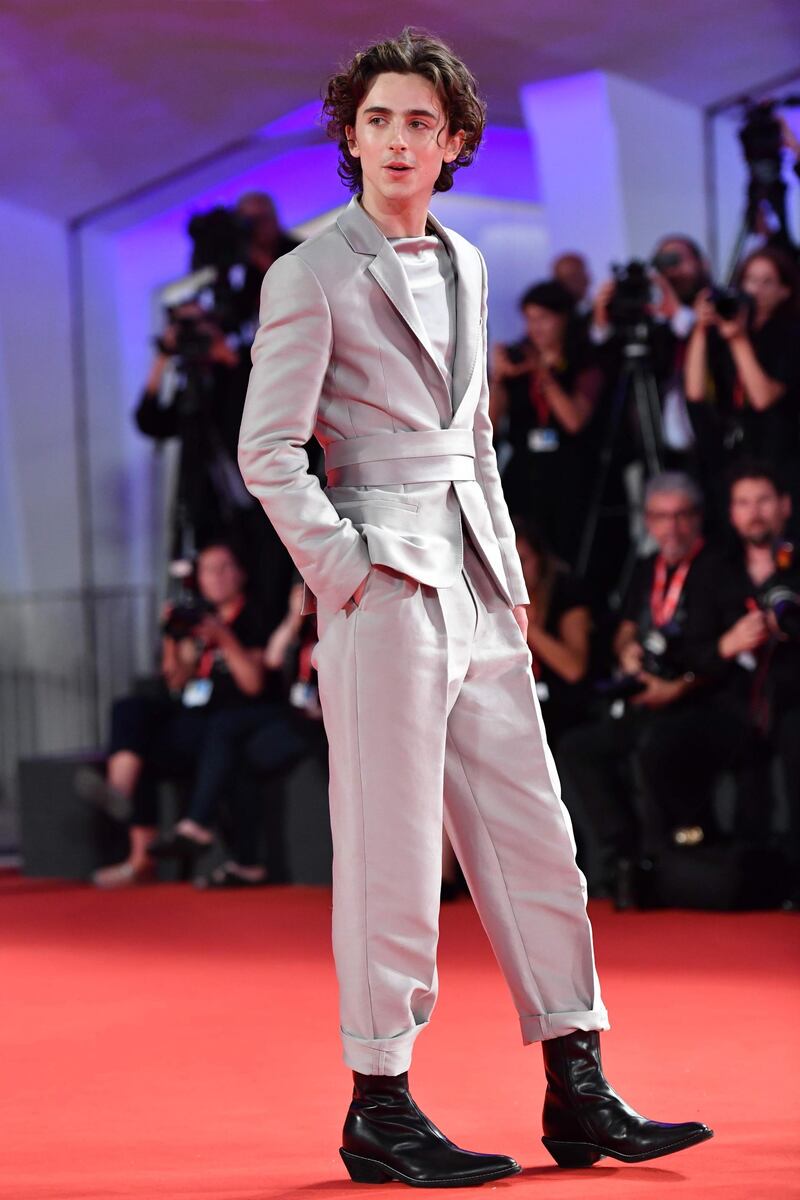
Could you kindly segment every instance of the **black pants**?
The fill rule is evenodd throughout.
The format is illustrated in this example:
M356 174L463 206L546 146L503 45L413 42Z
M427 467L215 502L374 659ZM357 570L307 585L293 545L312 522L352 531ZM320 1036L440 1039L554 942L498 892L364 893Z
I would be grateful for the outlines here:
M735 707L709 699L706 703L694 701L650 711L629 706L619 720L608 717L565 734L556 755L565 802L573 818L582 850L581 866L591 887L609 884L617 857L626 854L656 854L675 827L699 824L711 838L717 830L712 807L712 786L717 773L746 761L753 744L751 731L743 715Z
M206 827L213 825L222 801L232 796L234 780L242 763L264 773L281 769L300 755L306 744L291 720L289 710L279 703L257 704L221 710L189 709L168 700L134 696L116 701L112 710L111 754L127 749L144 759L144 771L134 799L133 824L155 827L158 817L155 784L159 777L189 776L193 779L187 816ZM240 819L251 829L255 814L252 803L242 801ZM252 738L256 748L251 762L247 761L246 747Z

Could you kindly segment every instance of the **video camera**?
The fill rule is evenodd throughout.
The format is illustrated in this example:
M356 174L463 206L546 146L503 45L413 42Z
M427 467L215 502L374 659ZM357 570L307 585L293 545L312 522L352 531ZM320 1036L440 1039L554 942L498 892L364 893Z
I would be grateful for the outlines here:
M176 347L167 347L161 338L157 343L162 352L176 355L189 365L207 361L212 339L208 326L215 326L224 333L238 332L246 315L237 299L243 280L254 230L254 220L239 215L235 210L218 206L206 212L194 215L189 222L187 231L192 241L191 272L160 289L158 297L176 331ZM188 314L179 311L192 306L200 311Z
M674 252L660 252L649 263L638 259L632 259L624 264L611 263L611 270L615 285L613 295L609 304L609 318L616 327L625 330L633 330L650 322L649 307L657 302L658 298L651 271L662 272L680 263L680 255Z

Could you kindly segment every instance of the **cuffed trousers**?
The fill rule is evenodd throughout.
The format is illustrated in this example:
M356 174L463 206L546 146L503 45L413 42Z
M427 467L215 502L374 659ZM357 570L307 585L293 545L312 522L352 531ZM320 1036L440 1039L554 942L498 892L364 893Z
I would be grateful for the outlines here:
M429 1020L438 994L436 970L443 820L517 1008L525 1044L574 1031L609 1028L595 969L584 879L576 865L572 830L544 733L530 669L530 654L510 609L467 542L464 569L453 587L434 590L386 567L372 566L359 607L318 613L319 643L315 652L325 724L330 746L330 804L334 851L333 942L340 996L340 1024L346 1065L361 1073L395 1075L408 1069L416 1036Z

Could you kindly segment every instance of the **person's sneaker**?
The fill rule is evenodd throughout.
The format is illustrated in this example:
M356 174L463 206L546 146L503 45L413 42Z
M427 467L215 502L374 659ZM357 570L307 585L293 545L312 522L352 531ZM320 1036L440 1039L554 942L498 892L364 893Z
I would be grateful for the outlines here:
M95 806L117 821L126 823L132 816L132 801L118 790L110 785L107 780L89 767L82 767L76 772L73 785L75 793L86 802Z

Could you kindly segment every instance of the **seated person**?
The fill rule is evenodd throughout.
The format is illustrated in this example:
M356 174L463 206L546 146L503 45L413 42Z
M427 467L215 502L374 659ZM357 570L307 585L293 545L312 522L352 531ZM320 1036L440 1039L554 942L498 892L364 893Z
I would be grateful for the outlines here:
M616 698L602 719L565 733L558 748L557 759L566 803L571 812L583 847L583 868L594 895L609 894L618 857L629 854L656 854L667 839L678 841L708 839L715 835L710 788L716 773L736 762L748 743L748 723L731 708L711 703L725 669L716 648L725 627L716 596L721 572L719 556L702 541L702 497L697 484L681 473L667 473L650 480L645 494L645 521L657 551L639 564L613 643L628 698ZM631 767L636 771L638 789L631 789Z
M130 853L126 861L96 872L93 878L98 887L114 887L136 882L152 872L153 852L176 854L189 859L197 857L211 844L217 811L238 768L241 743L266 722L280 717L284 709L276 704L276 680L265 671L264 655L267 633L258 605L246 597L244 572L232 548L222 543L203 548L196 563L199 597L206 607L187 613L174 609L168 616L162 641L162 678L167 694L158 697L130 696L113 705L111 741L106 782L98 780L93 797L115 813L130 812ZM194 779L188 811L169 838L156 842L157 809L154 785L159 774L191 774Z
M554 749L565 731L586 719L587 693L585 683L589 664L592 618L582 584L570 574L569 569L555 557L532 522L514 518L517 548L531 602L528 606L528 642L533 655L533 668L538 696L550 746Z
M310 742L308 724L322 717L309 659L315 640L315 618L302 616L303 585L301 580L291 588L287 613L270 637L264 653L264 665L267 672L280 672L284 679L294 679L288 693L295 716L280 705L242 745L242 763L245 771L229 795L226 807L228 820L223 835L231 856L218 867L195 881L198 887L207 889L240 888L262 884L266 881L266 870L259 856L265 804L262 776L282 772L309 752Z
M732 473L730 487L730 522L736 537L731 556L732 575L723 597L729 627L719 642L720 657L738 667L730 676L729 688L758 733L755 760L740 774L737 832L749 840L767 840L773 826L769 760L777 753L788 805L788 835L783 843L796 879L800 874L800 562L795 548L785 540L792 503L782 482L768 463L744 459Z

